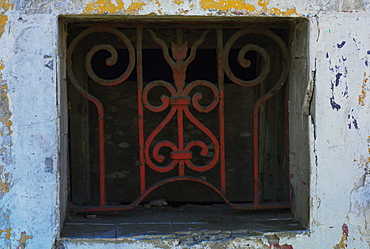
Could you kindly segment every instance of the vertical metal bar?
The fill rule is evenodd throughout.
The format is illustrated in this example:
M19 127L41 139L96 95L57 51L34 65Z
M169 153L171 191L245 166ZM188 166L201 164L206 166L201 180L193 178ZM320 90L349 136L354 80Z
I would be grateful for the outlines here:
M259 105L255 105L253 112L253 204L255 205L259 205L259 146L258 127L259 109Z
M219 114L220 144L219 148L220 152L220 180L221 192L226 195L226 181L225 158L225 134L224 111L224 80L223 57L223 39L222 35L223 33L222 29L217 29L217 63L218 67L217 72L219 92Z
M177 108L177 112L178 130L178 147L181 152L184 148L184 140L183 121L183 108L182 106L178 106ZM184 176L184 170L185 172L184 165L184 160L180 160L179 163L179 176Z
M106 204L106 198L105 177L105 170L106 166L105 161L105 143L104 122L104 109L103 105L99 102L99 104L95 103L98 110L98 120L99 140L99 162L100 182L100 206L105 206Z
M89 203L92 199L91 174L90 152L90 131L89 120L90 112L88 107L88 103L87 101L83 103L84 113L86 114L82 117L84 124L84 129L85 145L84 162L86 163L85 166L85 170L86 178L85 176L86 181L85 185L86 187L86 199ZM84 72L83 77L84 77L83 82L83 87L86 88L88 87L88 77ZM86 51L85 54L87 53Z
M184 129L183 125L184 120L183 115L183 105L182 107L181 105L176 107L177 109L177 113L178 133L178 148L181 152L184 148ZM184 166L185 166L184 160L179 160L178 163L178 172L179 176L184 176L185 174L185 170ZM183 96L183 89L185 82L176 82L176 80L175 79L175 83L177 90L177 92L179 96ZM182 44L182 29L178 28L176 30L176 38L177 44ZM185 80L185 75L178 75L177 77L182 76ZM187 72L183 72L184 74Z
M144 137L144 116L142 99L143 91L143 81L142 58L142 33L143 29L140 27L138 28L137 29L137 78L138 100L138 119L139 133L140 165L140 191L141 195L145 190L146 188L145 175L145 167L144 144L145 146Z

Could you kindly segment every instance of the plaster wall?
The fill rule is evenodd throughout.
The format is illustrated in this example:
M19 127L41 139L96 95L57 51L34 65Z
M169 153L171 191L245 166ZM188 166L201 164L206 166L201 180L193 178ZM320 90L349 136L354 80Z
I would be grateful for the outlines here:
M351 248L370 248L370 173L369 169L370 155L370 81L370 1L366 0L270 0L235 0L229 1L217 0L62 0L0 0L0 227L0 248L57 248L172 248L179 244L175 239L164 240L88 241L78 240L58 241L66 196L65 171L62 167L67 159L60 154L65 148L65 124L62 118L65 105L61 83L65 77L60 66L64 59L61 52L58 19L59 15L71 15L85 17L92 15L162 15L173 15L185 18L192 16L216 16L231 18L251 16L263 18L269 16L294 17L306 18L308 25L298 28L299 47L294 46L291 88L296 87L295 95L291 95L290 119L292 124L291 140L303 135L305 143L291 145L291 169L300 168L301 176L291 176L294 183L297 198L307 196L308 210L295 210L309 215L295 214L302 219L307 219L308 232L293 234L276 234L273 241L269 234L256 237L241 237L221 243L213 241L203 241L193 248ZM300 150L308 150L307 159L295 157ZM299 50L306 40L308 52ZM294 76L303 70L308 74L304 77ZM308 37L299 37L304 32Z

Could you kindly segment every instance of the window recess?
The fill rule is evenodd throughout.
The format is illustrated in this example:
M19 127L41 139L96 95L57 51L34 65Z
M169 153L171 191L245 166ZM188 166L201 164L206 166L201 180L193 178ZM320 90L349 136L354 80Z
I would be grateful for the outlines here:
M132 209L151 200L163 198L171 205L182 203L213 203L224 202L234 209L265 209L290 207L289 193L287 83L289 67L289 58L287 46L288 28L271 28L267 25L257 25L235 23L137 22L126 21L109 23L68 23L67 28L67 65L69 116L70 188L71 204L77 211L107 211Z

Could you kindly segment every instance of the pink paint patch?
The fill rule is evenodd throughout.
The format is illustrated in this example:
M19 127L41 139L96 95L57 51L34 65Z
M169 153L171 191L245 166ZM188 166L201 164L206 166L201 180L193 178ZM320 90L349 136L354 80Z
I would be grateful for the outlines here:
M284 249L294 249L292 245L284 244L285 245L274 244L269 246L271 247L269 248Z
M344 222L342 226L342 230L343 236L344 234L347 238L348 237L349 231L348 227Z

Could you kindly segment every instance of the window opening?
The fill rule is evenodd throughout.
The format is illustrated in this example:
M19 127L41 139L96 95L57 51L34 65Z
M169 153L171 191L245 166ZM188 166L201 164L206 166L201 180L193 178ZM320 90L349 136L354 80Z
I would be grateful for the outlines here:
M289 177L287 149L287 79L289 64L286 44L287 30L243 25L218 24L201 26L188 23L173 24L140 22L100 25L84 23L68 24L67 74L70 84L68 88L70 125L71 193L72 204L78 211L102 211L131 209L150 199L163 197L169 202L202 203L224 202L234 209L264 209L289 207Z

